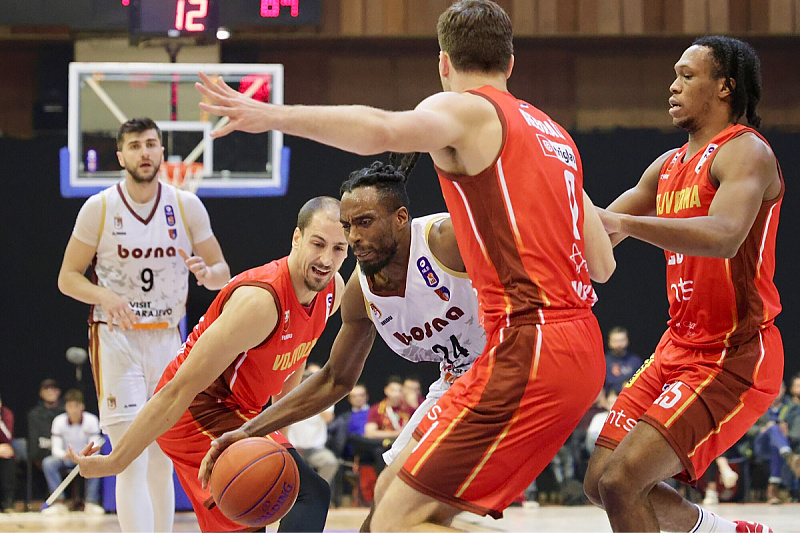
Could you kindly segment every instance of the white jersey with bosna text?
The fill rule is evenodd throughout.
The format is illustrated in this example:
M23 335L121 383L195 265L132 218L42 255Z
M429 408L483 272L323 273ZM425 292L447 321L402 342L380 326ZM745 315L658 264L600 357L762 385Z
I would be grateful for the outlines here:
M178 252L179 248L191 255L192 243L177 190L168 184L160 183L155 202L151 212L144 219L132 209L118 184L101 192L103 204L99 241L93 266L95 283L109 289L128 301L139 320L139 324L147 329L176 327L185 313L188 290L188 269ZM90 319L95 322L107 322L106 317L100 305L94 305Z
M413 219L411 223L411 241L404 296L377 296L371 290L367 277L359 270L358 274L368 313L378 332L389 347L400 356L412 362L439 362L442 381L450 385L471 367L472 363L481 353L486 343L485 331L479 324L478 304L477 297L466 274L453 271L441 264L431 251L428 242L428 235L433 224L448 217L447 212Z

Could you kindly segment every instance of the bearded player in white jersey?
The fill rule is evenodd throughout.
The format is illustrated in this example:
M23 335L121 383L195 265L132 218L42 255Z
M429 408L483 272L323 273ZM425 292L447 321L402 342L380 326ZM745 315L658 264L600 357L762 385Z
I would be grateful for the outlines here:
M318 413L347 395L360 376L377 331L392 350L412 362L439 362L441 377L430 387L428 395L383 458L387 464L376 483L375 504L381 499L388 485L403 465L405 458L399 455L409 441L416 426L457 378L468 370L485 347L485 332L479 323L478 302L459 252L449 215L445 213L414 219L409 217L406 179L420 154L408 154L397 164L375 162L369 167L353 172L341 188L341 220L348 240L359 262L347 284L342 301L342 326L334 342L329 360L323 368L305 381L298 388L236 431L225 434L214 442L201 467L200 474L207 483L214 462L224 448L239 439L264 434L267 427L282 427ZM593 249L591 243L608 239L590 201L584 197L587 207L587 259L591 273L603 282L609 277L615 266L612 255L604 253L605 248ZM361 529L368 530L369 516Z
M189 270L195 275L198 284L217 291L230 279L230 272L219 244L212 231L207 211L197 196L157 180L164 150L160 130L150 118L136 118L123 123L117 135L117 158L126 172L123 181L89 198L81 209L66 249L58 279L61 293L92 306L89 319L90 357L97 392L101 426L115 445L152 394L165 368L182 344L178 325L186 312ZM122 531L172 531L174 514L172 464L154 442L116 479L117 513ZM92 281L84 275L91 263Z

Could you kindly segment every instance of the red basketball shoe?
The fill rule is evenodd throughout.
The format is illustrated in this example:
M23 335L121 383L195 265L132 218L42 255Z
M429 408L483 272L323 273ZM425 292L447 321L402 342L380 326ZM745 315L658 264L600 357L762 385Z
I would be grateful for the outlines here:
M733 522L736 524L736 533L774 533L771 528L763 524L755 522L738 520Z

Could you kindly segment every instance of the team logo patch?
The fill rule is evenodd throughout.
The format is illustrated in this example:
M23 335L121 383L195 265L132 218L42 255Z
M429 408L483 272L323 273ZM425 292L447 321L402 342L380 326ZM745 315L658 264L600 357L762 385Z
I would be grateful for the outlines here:
M442 286L442 287L435 289L434 290L437 295L444 301L449 301L451 296L449 290L446 286Z
M704 152L695 169L695 173L699 174L703 166L708 159L718 147L718 145L712 143L708 145L708 146Z
M177 239L178 234L176 229L172 228L168 228L168 233L171 239L175 240L176 239Z
M417 262L417 266L424 279L426 283L429 287L434 288L438 285L439 279L432 267L429 260L423 256Z
M117 229L122 229L123 227L123 220L121 216L115 216L114 219L114 228Z
M107 405L110 410L112 410L116 409L117 404L116 403L116 398L110 395L107 399Z
M284 332L288 331L290 323L290 310L286 310L284 313L283 330Z
M332 293L329 293L326 298L326 317L330 316L333 302L333 297L334 297Z
M519 104L521 108L526 109L530 107L527 103L522 102Z
M375 318L380 319L382 317L382 313L379 309L374 303L370 302L369 301L369 305L371 312L377 317Z
M165 209L165 211L166 221L169 226L174 226L176 222L176 221L173 209L171 205L166 205L164 209Z

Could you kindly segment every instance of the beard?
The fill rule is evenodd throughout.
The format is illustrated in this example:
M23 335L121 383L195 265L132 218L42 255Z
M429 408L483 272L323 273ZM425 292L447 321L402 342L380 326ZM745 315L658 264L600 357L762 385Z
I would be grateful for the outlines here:
M396 254L398 247L398 243L396 240L377 248L373 248L373 252L374 258L366 261L358 260L359 266L364 275L371 277L375 275L389 264Z
M316 292L320 292L324 290L328 285L333 278L336 272L331 272L331 274L320 280L315 276L314 277L310 274L304 277L304 283L307 289ZM309 266L309 270L311 270L311 266Z
M154 160L152 162L152 169L151 167L152 174L148 175L140 172L137 165L126 165L126 170L131 176L135 183L150 183L156 179L162 162L160 158L158 161Z

